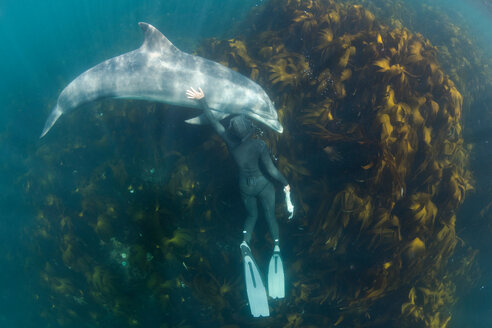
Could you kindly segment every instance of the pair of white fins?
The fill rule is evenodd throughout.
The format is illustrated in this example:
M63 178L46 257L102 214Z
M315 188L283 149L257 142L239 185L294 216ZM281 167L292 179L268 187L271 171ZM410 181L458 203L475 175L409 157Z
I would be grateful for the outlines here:
M240 246L243 258L245 274L245 279L248 298L251 311L253 317L258 317L262 316L267 317L270 315L268 303L268 299L265 286L262 279L260 272L247 243L243 241ZM283 264L280 255L280 249L278 245L275 245L273 254L269 264L268 279L268 292L269 296L275 299L285 297L285 288Z

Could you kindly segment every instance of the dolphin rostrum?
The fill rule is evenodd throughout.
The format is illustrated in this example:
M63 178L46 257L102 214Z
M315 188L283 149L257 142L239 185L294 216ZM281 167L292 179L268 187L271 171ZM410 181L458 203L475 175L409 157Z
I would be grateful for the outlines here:
M163 34L150 24L142 22L138 24L145 33L145 39L141 47L135 50L107 60L87 70L71 82L60 94L55 107L46 121L41 137L47 133L61 115L70 111L83 104L99 99L110 97L148 100L186 107L199 108L199 103L186 97L185 91L191 87L200 87L204 90L208 104L215 116L221 119L233 114L244 114L268 126L279 133L283 131L273 104L266 93L259 85L248 78L218 63L196 56L185 53L176 48ZM207 122L204 114L186 121L193 124L201 124Z

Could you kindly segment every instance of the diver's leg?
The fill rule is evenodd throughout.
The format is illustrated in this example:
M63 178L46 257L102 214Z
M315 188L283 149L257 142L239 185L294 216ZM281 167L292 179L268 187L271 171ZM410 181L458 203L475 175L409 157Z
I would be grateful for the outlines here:
M251 251L249 244L258 215L257 202L256 197L241 192L241 196L247 211L247 216L244 227L243 236L243 241L240 245L241 253L243 258L244 266L246 290L248 296L248 300L252 315L255 317L263 316L268 317L269 313L268 298L266 289L260 271Z
M251 239L252 233L257 220L258 214L257 201L255 196L250 196L242 193L241 196L247 212L247 217L245 221L243 233L243 240L249 244Z
M271 234L274 241L275 245L278 245L279 241L279 227L275 217L275 191L274 187L272 183L268 182L264 189L260 192L258 196L262 205L266 221L267 221Z
M273 253L269 263L268 276L268 292L269 296L275 299L280 299L285 297L285 281L282 258L280 254L279 239L279 228L275 216L275 190L273 185L269 182L259 195L268 225L269 225L272 237L274 240L274 244Z

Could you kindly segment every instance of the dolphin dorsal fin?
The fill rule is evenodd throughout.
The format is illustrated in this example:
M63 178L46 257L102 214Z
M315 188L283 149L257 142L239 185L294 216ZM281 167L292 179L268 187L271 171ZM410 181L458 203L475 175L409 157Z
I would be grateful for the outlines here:
M155 52L167 53L180 51L158 30L158 29L151 25L147 23L143 22L139 22L138 24L145 34L145 38L144 42L140 48L146 48L150 51Z

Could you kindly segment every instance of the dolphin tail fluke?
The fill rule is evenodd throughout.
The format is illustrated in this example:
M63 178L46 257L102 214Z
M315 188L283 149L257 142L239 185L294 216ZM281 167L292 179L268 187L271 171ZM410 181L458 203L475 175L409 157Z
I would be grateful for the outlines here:
M53 111L51 113L48 118L46 122L43 130L40 136L40 138L44 137L62 114L63 113L59 106L57 105Z

